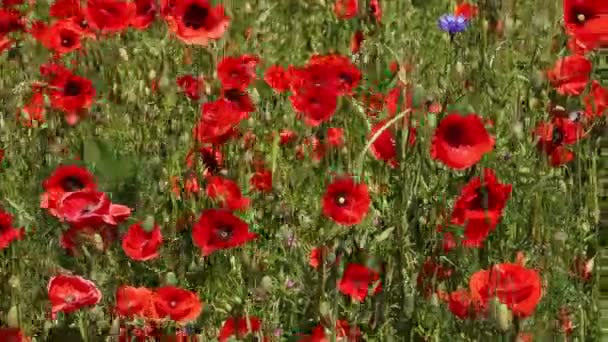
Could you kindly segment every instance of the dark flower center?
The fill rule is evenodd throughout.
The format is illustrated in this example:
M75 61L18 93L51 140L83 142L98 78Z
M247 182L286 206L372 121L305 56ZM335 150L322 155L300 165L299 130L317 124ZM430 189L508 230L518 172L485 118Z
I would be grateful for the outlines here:
M241 97L244 96L244 92L241 91L237 89L229 89L224 92L224 97L228 100L232 102L238 102Z
M70 47L74 45L76 41L74 36L70 33L72 32L62 32L61 37L61 45L64 47Z
M84 188L85 187L83 183L80 179L74 176L68 176L62 180L61 186L65 192L66 191L71 192L80 190Z
M476 189L476 197L473 206L476 209L481 209L488 210L490 207L490 198L489 189L485 186L481 186Z
M335 194L334 200L335 204L339 207L345 207L348 203L349 202L347 196L347 194L343 192L342 192Z
M142 16L149 15L153 14L155 9L153 7L151 3L147 2L146 3L140 4L139 3L136 10L136 14L139 16Z
M208 8L203 7L196 4L191 4L186 10L183 17L183 21L184 25L193 29L199 29L204 26L206 18L209 14Z
M456 124L454 125L450 125L446 130L444 134L445 139L449 145L458 147L459 146L469 146L474 145L473 137L469 136L466 131L466 128L461 124Z
M230 240L233 234L232 228L228 226L222 226L217 229L217 234L218 238L222 241L226 241Z
M571 10L569 14L568 22L574 23L578 25L584 25L586 21L587 21L592 18L593 14L592 11L586 8L580 7L576 7L576 6L571 9Z
M552 134L552 143L556 145L560 145L563 141L564 136L563 135L562 131L557 127L553 129Z
M339 78L345 82L345 83L349 84L353 82L353 78L352 77L349 73L343 72L339 74Z
M64 94L67 96L76 96L80 95L81 91L81 87L79 83L75 81L69 81L65 84L64 89Z

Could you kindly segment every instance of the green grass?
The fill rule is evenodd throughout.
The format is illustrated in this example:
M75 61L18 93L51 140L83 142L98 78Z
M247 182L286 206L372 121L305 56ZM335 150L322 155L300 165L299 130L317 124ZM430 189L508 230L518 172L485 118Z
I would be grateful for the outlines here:
M370 122L358 101L343 98L330 126L345 128L346 148L332 152L318 164L296 159L293 148L276 148L268 137L286 127L305 137L316 132L297 119L286 96L273 95L260 78L271 63L303 65L312 53L339 52L348 56L351 34L361 28L367 37L356 63L364 75L363 88L382 80L391 60L406 61L414 66L411 72L399 76L425 90L423 95L493 120L497 147L481 161L473 173L484 167L494 168L501 182L514 185L502 221L481 250L462 249L441 258L457 272L441 286L450 291L467 285L471 274L494 263L513 262L519 250L528 258L527 266L538 270L547 288L533 316L519 322L519 330L533 333L539 341L564 339L555 322L560 307L569 307L575 327L572 341L599 341L598 313L591 285L569 277L570 266L577 255L594 256L596 190L593 139L585 139L575 146L576 159L566 167L552 168L534 146L531 130L549 115L544 111L552 93L541 74L566 52L560 26L561 1L504 1L503 7L492 12L487 7L453 43L437 27L437 17L454 9L451 1L429 0L416 7L406 0L381 0L384 14L381 25L336 19L329 0L224 0L233 22L223 39L207 48L186 46L169 35L161 19L145 32L129 31L110 39L87 42L85 55L72 53L62 59L76 58L78 74L92 79L99 95L87 118L74 127L67 126L61 113L49 109L44 127L25 128L15 120L15 114L28 100L31 82L40 79L38 69L51 55L29 36L17 51L0 55L0 146L6 153L0 176L0 202L26 230L25 238L0 251L0 322L6 326L9 308L18 307L18 325L41 342L51 328L70 327L82 315L89 341L98 341L110 331L115 290L120 285L157 287L174 277L178 286L197 291L205 306L194 326L206 340L214 340L223 321L233 313L247 313L261 318L268 334L281 327L286 342L296 333L308 333L324 316L358 325L367 341L513 341L517 330L513 324L502 331L494 320L459 321L441 304L425 298L416 289L416 274L442 238L435 230L442 207L451 207L468 173L451 171L430 159L429 146L434 124L420 126L416 146L407 151L400 167L392 170L365 151ZM171 194L170 177L186 173L185 156L193 144L191 130L199 116L198 104L186 99L175 86L175 77L187 73L214 78L215 65L223 55L256 54L264 61L258 68L259 79L249 90L258 110L240 125L243 131L253 131L258 138L253 151L246 151L238 140L223 147L227 172L252 200L252 208L242 216L261 237L243 247L200 258L188 231L175 228L179 219L214 206L205 196L178 200ZM118 228L124 233L128 224L152 215L161 226L165 238L159 260L135 262L125 257L118 240L105 254L91 249L75 257L66 255L58 243L63 226L38 207L42 182L59 163L72 162L79 155L100 180L99 188L111 195L112 201L136 208L130 220ZM324 278L307 264L310 248L324 244L339 246L354 259L358 247L385 264L382 293L359 304L349 302L332 283L341 268L333 269ZM372 207L364 222L350 229L338 227L322 216L320 202L331 172L359 174L372 189L386 187L385 194L372 190ZM60 267L93 280L104 294L103 302L94 307L50 323L46 284ZM249 190L252 155L262 155L275 171L272 195L261 195ZM93 165L84 155L94 138L106 144L125 164ZM483 15L497 14L505 25L503 38L486 30ZM33 15L44 18L48 12L46 3L39 3ZM160 82L158 93L150 90L152 77ZM297 235L297 245L289 248L286 237ZM187 48L192 57L192 64L183 63ZM254 29L250 40L243 38L246 28ZM582 106L578 99L570 99L567 106ZM297 282L295 289L284 286L289 279ZM555 239L556 233L566 233L567 240Z

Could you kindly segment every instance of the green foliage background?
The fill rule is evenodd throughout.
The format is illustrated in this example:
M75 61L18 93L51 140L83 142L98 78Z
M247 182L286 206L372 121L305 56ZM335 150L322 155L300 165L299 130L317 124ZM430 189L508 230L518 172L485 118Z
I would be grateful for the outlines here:
M122 284L154 287L175 279L177 285L198 291L205 307L195 326L211 341L230 312L259 315L269 333L280 326L287 335L309 332L322 315L360 325L368 341L488 341L513 339L516 329L500 330L495 322L461 322L435 301L423 298L415 289L416 274L441 237L436 232L439 211L455 198L467 175L451 171L430 160L429 143L437 118L420 125L417 146L405 152L400 168L391 170L364 151L370 124L359 102L343 99L331 125L346 129L346 148L333 152L319 164L296 160L293 149L278 148L269 135L287 127L305 136L315 132L296 119L286 95L275 95L261 79L264 69L272 63L302 65L313 52L324 53L335 51L348 55L351 35L360 28L367 38L356 63L364 73L363 88L386 80L385 71L392 60L406 61L415 67L401 77L419 86L427 96L464 112L473 111L494 121L497 147L473 172L485 167L494 168L502 182L514 184L503 220L482 250L463 250L442 259L458 270L445 286L447 290L465 286L472 273L491 264L514 261L516 251L524 251L530 267L538 268L547 288L534 316L519 323L519 330L533 332L541 340L563 337L554 323L560 306L568 306L576 326L572 339L592 342L596 333L592 287L569 277L570 265L576 255L593 256L594 224L598 215L596 173L593 138L576 146L577 160L565 168L551 168L534 147L531 129L549 115L544 111L551 93L541 74L562 54L561 1L503 1L500 7L489 1L467 31L453 41L437 28L437 17L453 10L454 3L441 0L416 1L382 0L383 23L337 20L329 0L223 0L232 21L225 38L207 48L187 47L169 35L164 22L158 21L146 32L131 31L106 40L86 42L85 55L73 53L64 58L78 61L77 73L93 80L98 96L89 117L74 127L67 126L60 113L49 111L45 126L26 129L17 122L15 113L27 102L31 83L39 78L39 68L51 55L29 36L18 49L0 56L0 146L7 152L0 176L0 202L27 231L26 238L0 253L0 321L5 323L10 307L17 306L20 325L31 335L48 333L46 284L57 268L64 268L94 280L104 294L103 303L82 315L91 336L107 335L112 321L110 311L116 288ZM199 105L179 94L174 79L183 73L202 74L211 79L222 55L258 54L264 62L258 69L259 81L249 90L259 109L241 126L259 137L253 152L245 150L240 142L230 142L224 150L228 175L239 182L254 204L244 217L261 239L237 250L216 253L202 260L192 244L189 229L178 231L175 223L183 217L213 206L206 198L178 200L171 193L169 178L186 172L184 157L192 145L191 130L199 115ZM131 220L119 228L123 232L128 224L152 215L163 228L162 259L143 263L129 261L117 243L105 255L91 249L78 257L66 257L57 240L63 227L39 208L40 184L60 162L84 163L100 178L100 189L109 193L113 201L136 208ZM354 253L359 247L386 264L382 294L361 304L353 304L337 292L333 283L342 270L336 268L322 278L307 262L311 247L327 243ZM331 171L356 173L362 156L361 175L371 187L387 186L387 194L372 193L372 210L363 223L349 230L334 226L321 216L320 201ZM254 154L263 155L274 170L274 192L263 196L249 191L250 161ZM504 38L487 30L487 18L497 17L504 22ZM41 1L31 16L44 18L49 5ZM160 81L157 93L150 90L152 79ZM76 317L64 317L57 323L69 325ZM288 247L289 236L297 236L296 247ZM192 55L192 65L183 63L186 52ZM297 282L295 289L284 286L289 279ZM251 27L251 38L246 40L244 32Z

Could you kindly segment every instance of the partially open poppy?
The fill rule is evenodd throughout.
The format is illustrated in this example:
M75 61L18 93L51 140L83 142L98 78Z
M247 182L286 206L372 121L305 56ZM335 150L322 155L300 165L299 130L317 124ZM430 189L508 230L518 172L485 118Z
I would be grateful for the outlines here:
M102 298L101 292L92 281L79 276L63 275L59 275L51 278L48 284L48 296L52 306L52 316L55 317L57 312L71 313L85 306L94 305L100 302Z

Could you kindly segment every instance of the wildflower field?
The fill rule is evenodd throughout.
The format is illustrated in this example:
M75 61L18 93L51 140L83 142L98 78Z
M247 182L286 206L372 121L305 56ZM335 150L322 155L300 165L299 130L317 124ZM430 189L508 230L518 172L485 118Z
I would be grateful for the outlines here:
M608 102L601 48L608 43L608 6L593 0L477 0L41 0L1 0L0 15L0 342L32 341L599 341L597 294L597 228L600 216L599 143Z

